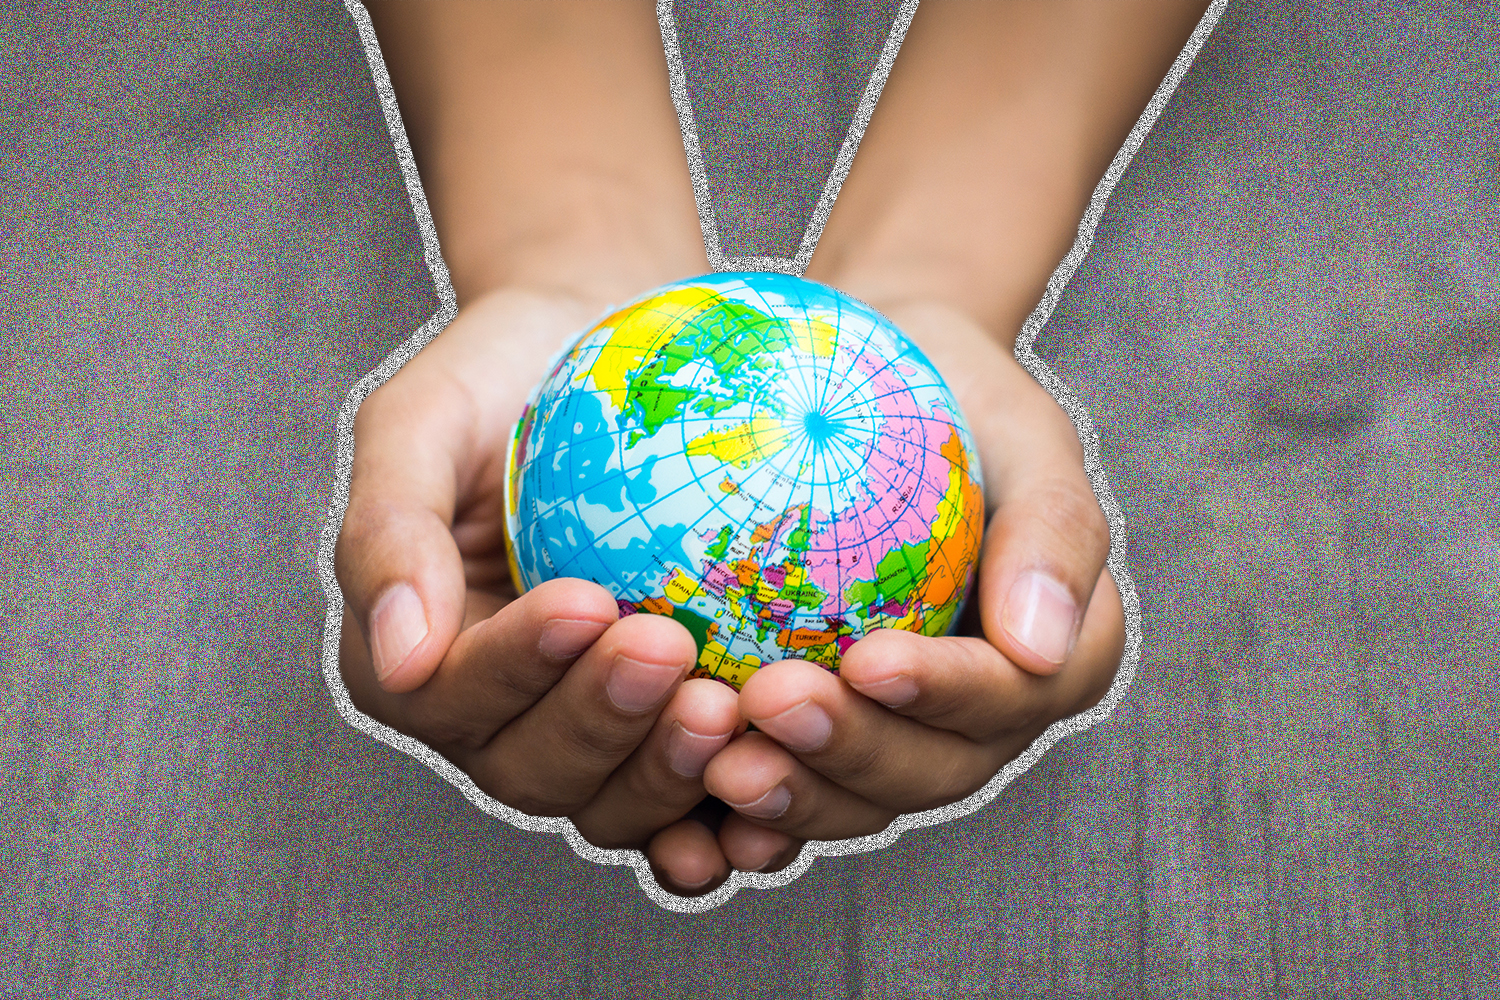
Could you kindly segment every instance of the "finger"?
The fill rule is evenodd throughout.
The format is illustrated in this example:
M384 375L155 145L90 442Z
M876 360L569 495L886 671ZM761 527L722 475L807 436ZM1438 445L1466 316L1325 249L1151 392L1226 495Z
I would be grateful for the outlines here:
M567 297L501 290L469 303L439 336L361 404L354 423L355 449L349 498L334 562L340 587L370 645L381 685L399 693L417 688L430 676L460 628L466 574L469 585L503 585L508 574L500 541L504 443L531 387L545 374L548 359L571 331L578 330L599 308Z
M460 393L442 391L440 372L419 364L420 355L390 382L365 399L356 416L349 500L335 551L335 573L346 604L369 649L378 683L390 692L406 692L420 686L435 671L461 627L465 601L464 566L451 532L456 491L455 477L471 417Z
M934 728L896 714L854 691L851 687L816 664L788 661L763 666L746 682L740 696L741 715L820 775L882 808L908 813L960 800L989 779L1000 767L999 747L975 742L951 731Z
M685 819L663 829L654 835L644 852L660 885L675 894L688 897L702 895L712 891L728 879L731 872L713 832L696 819Z
M561 578L545 582L461 633L432 677L422 687L405 694L371 694L386 717L382 721L443 751L474 752L488 744L503 726L538 702L577 658L606 632L618 617L618 606L605 588L583 580ZM485 602L485 595L476 592L470 603Z
M615 622L531 709L521 714L478 751L463 756L461 764L479 787L501 802L533 815L572 815L597 794L607 778L640 745L655 724L659 712L695 664L698 652L692 636L682 625L666 617L640 613Z
M769 873L782 870L796 860L805 841L752 822L736 812L731 812L723 821L718 833L719 844L729 864L740 871Z
M1113 680L1123 651L1124 623L1116 584L1108 571L1100 574L1074 653L1058 673L1041 676L1017 667L985 639L958 637L928 637L893 629L875 631L850 647L841 661L839 676L856 691L919 723L960 734L977 743L989 743L1012 731L1031 732L1038 722L1047 723L1087 710L1104 696Z
M342 616L339 650L339 666L341 677L355 707L375 720L418 738L404 720L403 705L404 695L392 693L378 683L371 665L371 655L365 638L347 605ZM507 603L487 593L470 590L463 623L467 629L496 613ZM423 739L434 746L434 739Z
M570 817L582 836L598 846L611 848L643 846L655 832L681 818L705 796L701 775L710 758L727 744L741 724L735 692L726 685L710 679L698 678L683 682L657 720L648 737L606 781L597 794L581 810Z
M879 833L897 816L899 812L875 804L812 770L765 734L752 730L737 738L711 760L704 774L705 788L750 822L798 839L834 840Z

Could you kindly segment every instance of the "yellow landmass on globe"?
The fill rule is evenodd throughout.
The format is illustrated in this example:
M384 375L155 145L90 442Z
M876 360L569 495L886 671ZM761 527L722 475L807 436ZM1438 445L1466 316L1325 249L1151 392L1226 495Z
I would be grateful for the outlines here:
M737 689L761 666L763 661L757 656L751 654L744 657L737 657L730 653L722 642L712 640L705 645L698 661L700 670L694 672L695 676L709 676L730 683Z
M837 338L837 331L835 327L814 317L803 318L791 318L782 320L793 333L793 343L798 350L819 357L827 358L832 356Z
M699 584L688 577L681 569L676 568L664 587L664 595L668 600L677 605L684 605L694 596L700 592Z
M723 431L706 433L687 443L686 454L690 456L709 455L727 464L731 464L743 469L748 468L753 462L762 461L778 453L786 446L789 435L781 421L771 418L755 418L748 422Z
M599 323L597 328L613 328L613 332L604 343L586 374L597 390L608 394L617 410L624 411L632 377L647 356L669 341L698 316L724 301L722 296L710 289L691 286L671 290L613 314Z

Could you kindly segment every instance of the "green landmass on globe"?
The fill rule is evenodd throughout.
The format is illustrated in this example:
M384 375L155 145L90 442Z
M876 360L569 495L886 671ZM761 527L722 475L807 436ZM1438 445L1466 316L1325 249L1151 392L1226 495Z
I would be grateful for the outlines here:
M975 574L984 522L982 479L973 440L950 390L920 351L884 317L851 297L807 279L764 273L720 273L663 286L611 314L580 336L537 388L513 434L507 455L506 542L516 587L523 592L552 577L579 577L596 581L614 594L621 612L669 615L687 627L699 645L697 674L739 687L762 664L789 657L814 661L834 671L850 644L877 627L944 635L954 626Z

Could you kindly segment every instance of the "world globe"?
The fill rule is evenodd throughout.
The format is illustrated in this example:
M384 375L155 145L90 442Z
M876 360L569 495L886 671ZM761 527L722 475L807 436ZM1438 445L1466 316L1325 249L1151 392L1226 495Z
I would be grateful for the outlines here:
M507 457L506 528L512 575L520 592L556 577L588 578L610 590L622 614L667 615L686 626L700 650L695 673L739 688L762 664L795 657L836 670L847 648L871 630L894 627L934 636L952 631L975 574L985 517L981 472L973 440L950 389L917 347L886 318L850 296L811 280L769 273L718 273L660 287L598 321L565 350L534 392L510 439Z

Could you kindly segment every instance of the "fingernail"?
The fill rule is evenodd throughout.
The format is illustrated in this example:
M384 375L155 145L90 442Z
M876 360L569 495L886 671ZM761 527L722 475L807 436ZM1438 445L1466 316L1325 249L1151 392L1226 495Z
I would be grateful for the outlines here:
M673 771L684 777L694 778L702 775L708 762L728 741L730 735L724 734L715 736L699 734L687 729L679 722L674 722L670 731L667 754L669 765Z
M832 723L828 715L815 703L809 699L773 717L763 720L754 720L757 727L788 749L795 751L813 751L824 745L831 734Z
M753 802L742 804L727 803L737 811L752 818L763 819L774 819L784 814L790 803L790 793L783 784L778 784Z
M897 708L912 702L918 694L918 689L914 680L903 674L898 674L886 679L870 683L850 683L859 693L891 708Z
M677 886L685 890L692 891L701 888L709 883L714 877L713 873L695 882L688 882L673 876L671 880Z
M1031 571L1018 578L1011 589L1004 613L1004 627L1016 641L1050 663L1060 666L1068 657L1076 640L1077 607L1067 589L1057 581L1038 571Z
M543 628L538 641L538 649L545 656L556 659L573 659L580 655L599 638L608 626L603 623L585 620L552 619Z
M775 852L758 866L751 870L758 872L764 872L768 869L774 868L779 869L792 862L800 852L800 845L794 845L790 848Z
M624 657L616 657L606 684L606 692L612 703L621 711L632 713L642 711L654 705L663 698L681 673L680 667L641 662Z
M370 625L372 652L378 681L383 681L397 670L426 636L429 628L421 600L411 586L405 583L398 583L386 591L379 600L371 614Z

